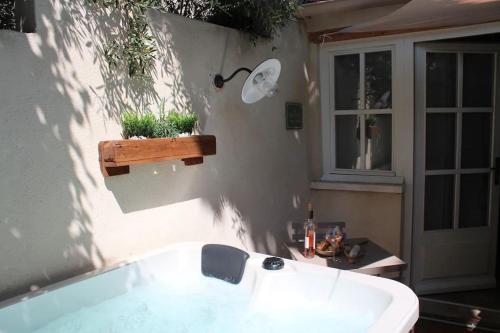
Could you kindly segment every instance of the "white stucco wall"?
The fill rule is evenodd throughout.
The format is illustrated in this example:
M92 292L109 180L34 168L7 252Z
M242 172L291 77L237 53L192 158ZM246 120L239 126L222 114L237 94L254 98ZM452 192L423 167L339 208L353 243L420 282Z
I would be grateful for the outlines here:
M154 83L140 86L109 72L99 50L105 36L118 27L113 20L103 16L98 20L86 0L68 1L36 1L37 33L29 35L0 30L0 239L0 299L80 273L159 248L173 242L197 240L226 243L261 252L280 253L282 240L286 237L286 223L302 221L309 198L306 130L290 131L285 130L285 101L307 102L306 76L307 46L306 37L297 23L289 25L280 38L253 46L246 35L233 30L166 14L151 13L160 48ZM163 98L174 108L190 108L200 116L202 132L217 136L217 156L206 157L203 165L186 167L179 161L131 167L131 174L104 179L99 171L97 145L100 140L120 138L119 114L127 104L156 103ZM222 70L225 75L242 66L253 67L271 56L282 61L279 96L248 106L241 102L239 93L246 75L240 74L218 93L211 85L212 76Z

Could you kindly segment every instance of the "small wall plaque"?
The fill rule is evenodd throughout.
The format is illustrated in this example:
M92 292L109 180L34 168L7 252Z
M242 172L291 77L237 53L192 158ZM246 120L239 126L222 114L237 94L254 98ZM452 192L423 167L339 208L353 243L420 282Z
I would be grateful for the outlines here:
M301 103L297 103L287 102L286 105L286 128L289 129L302 129L303 127L303 118L302 105Z

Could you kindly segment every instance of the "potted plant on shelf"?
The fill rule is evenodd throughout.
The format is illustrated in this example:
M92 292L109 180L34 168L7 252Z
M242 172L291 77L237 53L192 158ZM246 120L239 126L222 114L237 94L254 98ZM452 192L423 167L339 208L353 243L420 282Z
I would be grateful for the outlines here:
M143 112L132 110L123 113L121 120L124 140L103 141L99 143L99 158L102 172L105 177L129 173L129 166L133 164L139 164L152 163L167 160L182 159L186 165L202 164L204 155L214 155L216 151L216 140L214 135L193 135L198 119L195 113L180 113L173 111L166 113L161 109L160 115L156 116L150 111Z
M128 139L167 138L184 137L192 135L198 120L197 115L192 113L182 114L172 110L168 113L162 112L157 118L153 113L149 112L142 113L140 112L131 110L126 112L122 115L122 120L123 138Z

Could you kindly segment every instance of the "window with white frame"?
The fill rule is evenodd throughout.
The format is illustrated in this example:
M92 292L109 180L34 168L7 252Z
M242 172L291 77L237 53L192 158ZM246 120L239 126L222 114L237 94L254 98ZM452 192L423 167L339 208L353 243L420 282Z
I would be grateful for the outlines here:
M330 58L330 109L333 127L330 136L332 141L331 172L335 174L368 175L394 175L392 168L392 128L393 124L392 95L392 49L378 49L369 51L333 53Z

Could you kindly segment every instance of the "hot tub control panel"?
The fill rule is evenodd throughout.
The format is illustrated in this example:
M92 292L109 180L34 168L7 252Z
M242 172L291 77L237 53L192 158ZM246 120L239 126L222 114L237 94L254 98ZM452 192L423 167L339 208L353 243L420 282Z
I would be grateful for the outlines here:
M278 257L267 257L263 262L262 267L267 270L279 270L283 268L284 266L284 260Z

